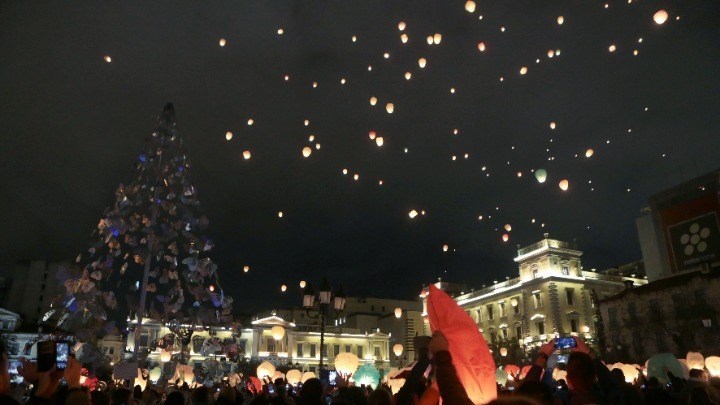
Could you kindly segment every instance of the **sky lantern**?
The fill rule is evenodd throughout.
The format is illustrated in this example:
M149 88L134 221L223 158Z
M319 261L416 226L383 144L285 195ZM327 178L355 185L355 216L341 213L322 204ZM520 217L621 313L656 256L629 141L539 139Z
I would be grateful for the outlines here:
M509 235L506 233L502 235L502 238L503 242L507 242L509 239Z
M393 346L393 350L392 348L394 354L399 357L402 354L403 350L404 349L402 344L398 343Z
M586 150L585 154L586 158L590 158L594 154L594 150L590 148Z
M478 50L482 52L484 52L486 48L486 46L484 42L480 42L479 44L478 42Z
M394 111L394 104L392 103L387 103L386 106L386 110L388 114L392 114Z
M407 34L403 33L400 37L401 39L402 44L407 43L409 38Z
M395 317L399 319L400 318L402 317L402 308L398 307L396 309L395 307L394 313Z
M404 76L406 80L410 80L412 76L411 72L406 72Z
M616 51L616 46L613 44L611 44L608 49L611 53Z
M224 47L225 46L227 42L225 38L221 38L219 41L219 45L220 47Z
M508 232L510 232L512 230L512 226L510 224L506 224L504 227L504 229Z
M660 9L662 10L658 10L653 16L653 19L656 24L660 25L664 24L667 20L669 16L667 12L663 9Z
M342 171L343 175L347 175L348 171L348 170L344 168L343 170L342 168Z
M566 179L564 179L559 182L559 188L564 191L567 191L569 187L569 181Z
M161 349L160 354L160 361L164 363L169 362L171 359L172 355L172 351L170 350Z
M313 135L309 135L308 140L309 142L313 142L315 140L315 136Z
M334 360L334 365L336 370L342 375L346 377L351 374L355 373L358 368L360 360L354 353L344 352L337 355Z
M421 58L418 60L418 64L420 68L425 68L426 64L427 64L427 60L425 58Z
M562 25L564 22L564 17L562 16L558 16L557 19L557 23L558 25Z
M435 33L433 37L433 42L437 45L439 45L441 43L442 39L442 34L438 33Z
M305 288L307 283L306 282L305 280L301 280L299 284L300 288Z
M376 138L376 132L374 131L370 131L369 133L369 137L372 141L373 140Z
M112 62L112 60L111 56L107 55L106 54L103 58L105 62L110 63Z
M428 45L432 45L434 42L433 36L431 35L429 36L427 36L426 41Z
M252 126L254 123L254 119L250 118L249 118L247 122L248 127L249 126Z
M309 126L310 122L310 121L306 119L305 121L304 119L304 126Z
M390 54L386 52L386 53L383 54L383 56L385 59L389 59L390 55Z
M373 96L373 97L370 98L370 104L371 106L375 106L376 105L378 100L377 99L377 98Z
M271 363L267 361L263 361L257 368L257 376L261 381L262 379L263 381L264 377L273 377L276 371L275 366Z
M401 21L398 23L398 27L399 31L404 31L406 27L406 23L402 21Z
M278 36L279 35L283 35L284 34L284 30L283 28L279 28L277 31Z
M302 155L306 158L307 158L311 155L312 151L312 148L305 146L302 150Z
M230 141L233 137L233 133L229 131L227 131L225 135L226 139L226 140Z
M246 273L250 270L250 266L246 265L243 267L243 271Z
M711 376L715 377L720 376L720 357L716 356L710 356L705 359L705 366L708 370Z
M539 169L535 171L535 176L537 180L539 183L543 183L545 182L547 178L547 174L546 170L542 169Z
M243 153L243 157L245 160L249 160L251 157L252 156L250 151L249 150L245 150Z
M354 180L357 181L359 180L359 174L354 174L353 177Z
M353 35L351 39L353 41L351 42L356 42L357 40L357 36Z
M522 68L521 66L520 73L521 75L525 75L527 72L528 68L523 66Z
M548 50L547 54L548 58L553 58L555 53L554 50L550 49L552 50Z
M442 248L443 252L447 252L449 250L449 246L446 244L444 244Z
M550 129L554 130L556 127L556 123L554 122L550 122L551 123L549 125Z
M282 285L281 286L281 292L285 292L287 290L287 286L284 284Z
M294 385L298 384L300 381L302 376L302 372L300 370L294 369L290 369L286 374L286 378L289 384Z
M500 347L500 355L504 357L507 356L508 352L508 349L506 347L502 347L501 349Z
M377 137L375 140L378 147L379 147L383 146L384 142L384 141L383 137Z
M689 369L695 369L702 370L705 366L705 361L704 357L701 353L697 352L688 352L686 355L686 362Z
M476 9L476 3L472 0L468 0L465 4L465 10L470 13L473 13Z
M418 212L414 209L412 210L408 213L408 216L412 219L414 219L418 214Z

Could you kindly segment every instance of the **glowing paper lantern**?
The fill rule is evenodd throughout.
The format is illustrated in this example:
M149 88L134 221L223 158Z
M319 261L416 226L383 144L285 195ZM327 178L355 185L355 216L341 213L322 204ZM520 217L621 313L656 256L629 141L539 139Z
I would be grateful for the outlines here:
M286 374L286 378L288 382L292 385L295 385L300 382L300 381L302 377L302 373L300 370L294 369L290 369Z
M511 364L509 364L503 367L507 374L508 372L508 378L510 379L512 375L512 379L514 379L520 375L521 370L519 366Z
M547 178L547 174L546 170L542 169L539 169L535 171L535 176L537 180L539 183L543 183L545 182Z
M565 179L564 179L559 182L559 188L564 191L567 191L569 187L569 181Z
M233 133L229 131L227 131L225 137L226 135L226 140L230 141L233 137Z
M503 242L507 242L509 239L509 235L506 233L502 235L502 238Z
M450 351L457 375L468 396L473 403L488 403L497 397L497 391L495 379L495 363L485 340L479 331L475 322L449 295L431 284L429 288L429 295L427 299L427 310L431 331L441 331L448 340Z
M548 50L547 54L548 58L553 58L555 53L554 50L550 49L552 50Z
M687 365L689 369L696 369L701 370L704 368L705 362L704 356L698 352L687 352L686 359Z
M165 363L170 361L172 357L172 352L169 350L161 349L159 357L161 362Z
M394 111L394 104L392 103L387 103L386 106L386 110L388 114L392 114Z
M312 148L305 146L302 150L302 155L306 158L307 158L311 155L312 151Z
M443 252L447 252L449 249L449 247L446 243L442 248Z
M347 375L355 373L358 368L359 364L359 358L353 353L344 352L337 355L334 361L335 369L343 375Z
M312 378L316 378L316 376L314 372L304 372L302 375L301 379L301 383L303 383L303 384L308 380Z
M476 9L476 3L472 0L468 0L465 4L465 10L470 13L473 13Z
M562 25L564 22L564 18L563 16L559 16L558 15L557 20L558 25Z
M245 150L243 153L243 157L245 160L249 160L251 157L251 152L249 150Z
M374 131L370 131L369 133L369 137L372 141L373 140L376 138L376 132Z
M705 359L705 366L708 370L711 375L711 376L715 377L720 376L720 357L716 356L710 356Z
M549 127L550 125L550 128L554 130L556 127L556 123L554 122L550 122Z
M508 232L510 232L512 230L512 226L510 224L506 224L504 227L504 229Z
M375 106L378 100L377 99L377 98L373 96L373 97L370 98L370 104L371 106Z
M402 21L398 23L398 27L399 31L404 31L406 27L406 23Z
M277 215L279 217L277 218L282 218L284 215L285 214L281 211L279 211Z
M502 347L500 350L500 355L504 357L507 356L508 352L508 349L506 347Z
M442 39L442 35L439 33L435 33L433 37L433 42L437 45L441 43Z
M276 325L271 328L271 334L275 340L281 340L285 335L285 329L281 326L280 325Z
M526 68L528 67L522 67L520 70L520 74L523 75L525 75L526 74L528 69Z
M282 292L285 292L287 290L287 286L283 284L282 286L281 284L281 288L280 288Z
M610 45L608 49L610 53L615 52L616 48L617 47L613 44L611 45Z
M151 381L155 383L159 380L162 374L162 368L160 367L155 367L149 371L148 376Z
M393 353L397 356L399 357L402 353L404 348L403 349L403 345L398 343L393 346Z
M428 45L432 45L434 41L433 38L433 36L428 36L426 39L426 43L427 41Z
M556 367L557 368L553 369L552 375L553 379L557 381L562 379L567 381L567 372Z
M225 40L227 39L221 38L219 41L219 45L220 47L224 47L225 46L227 41Z
M305 288L306 286L306 281L302 280L301 282L300 280L299 286L300 284L300 288Z
M623 372L625 379L626 383L632 383L638 378L639 374L639 373L635 366L631 364L624 364L619 367Z
M497 369L495 372L495 382L503 386L505 386L507 382L508 378L508 376L507 372L502 369Z
M108 55L105 55L104 57L104 61L108 63L111 63L112 62L112 58Z
M379 147L383 146L384 142L384 141L383 137L377 137L375 140L378 147Z
M408 214L411 219L414 219L418 214L418 212L414 209L412 210L408 213Z
M668 18L668 13L664 10L662 9L658 11L653 15L653 19L656 24L661 25L666 22Z
M262 379L263 381L264 377L271 377L275 375L276 370L275 366L271 363L267 361L263 361L257 368L257 376L261 381Z
M594 155L594 150L590 148L586 150L585 155L588 159L589 158Z
M252 126L254 123L254 119L250 118L249 120L248 118L247 124L248 126Z
M647 371L647 377L655 377L663 381L667 381L668 377L664 369L670 370L675 376L682 377L683 375L683 367L675 356L670 353L660 353L654 355L648 359L646 367Z
M245 265L243 268L243 271L246 273L250 270L250 266Z
M402 312L403 312L402 308L398 307L394 309L394 314L396 318L401 318L402 316Z
M143 371L142 369L138 369L138 374L137 378L134 379L134 381L133 385L136 386L140 386L142 390L146 390L145 389L147 385L147 380L143 378Z
M380 378L380 374L376 367L372 364L364 364L356 370L352 377L356 383L357 386L363 384L366 386L370 386L374 389L379 384Z
M409 38L407 34L402 34L400 38L401 38L401 42L403 43L407 43Z
M478 50L482 52L484 52L486 48L486 46L484 42L480 42L478 45Z
M425 58L421 58L418 60L418 64L420 68L425 68L426 64L427 64L427 60Z
M411 72L406 72L405 75L406 80L410 80L412 76Z

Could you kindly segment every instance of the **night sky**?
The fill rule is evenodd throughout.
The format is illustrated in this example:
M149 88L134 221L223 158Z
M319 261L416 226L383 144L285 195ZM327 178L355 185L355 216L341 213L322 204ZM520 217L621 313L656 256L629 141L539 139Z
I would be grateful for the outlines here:
M473 14L465 10L465 1L298 1L168 2L1 2L0 7L0 247L0 262L5 270L21 259L71 260L89 245L89 235L107 206L113 204L116 185L130 180L131 168L165 101L173 103L193 167L193 179L210 224L224 286L243 312L300 303L298 281L316 282L325 274L333 284L343 283L347 294L413 299L422 284L442 278L475 286L516 275L516 246L534 243L546 232L559 240L577 240L586 268L606 268L641 258L634 221L653 193L720 166L720 3L716 1L590 1L479 1ZM652 16L662 8L670 15L664 25L655 24ZM546 169L548 181L539 184L532 170ZM441 34L441 44L428 45L426 37ZM381 147L368 136L372 130L385 141ZM308 159L300 152L308 145L313 149ZM563 179L570 181L566 192L557 185ZM409 211L426 212L411 220Z

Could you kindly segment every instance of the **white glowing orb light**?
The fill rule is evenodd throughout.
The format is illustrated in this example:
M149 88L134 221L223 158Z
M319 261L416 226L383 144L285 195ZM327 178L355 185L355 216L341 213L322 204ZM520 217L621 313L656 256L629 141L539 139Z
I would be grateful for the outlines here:
M309 142L313 142L315 140L315 136L314 135L310 135L308 138L308 139Z
M302 155L306 158L308 158L312 153L312 148L305 146L302 150Z
M412 219L413 219L418 216L418 212L414 209L408 213L408 216Z
M551 123L549 125L550 129L554 130L556 127L556 123L554 122L550 122Z
M230 141L233 137L233 133L229 131L227 131L225 135L226 139L226 140Z
M586 150L585 154L586 158L589 158L594 155L594 150L590 148Z
M275 366L271 363L267 361L263 361L257 368L257 376L261 381L266 377L271 377L275 375L276 370Z
M279 211L277 215L279 219L280 218L283 218L284 214L282 211Z
M558 16L557 19L557 23L558 25L562 25L564 22L564 17L562 16Z
M245 150L243 153L243 157L245 160L249 160L250 159L252 155L250 151L249 150Z
M656 24L660 25L664 24L667 20L669 16L667 12L668 11L666 11L662 9L658 11L653 15L653 19Z
M465 4L465 10L470 13L471 13L475 12L476 8L476 3L472 0L468 0Z
M334 361L335 369L340 373L345 376L352 374L358 369L359 363L359 358L353 353L344 352L337 355Z
M283 284L282 286L281 284L281 292L283 292L287 291L287 286Z
M613 44L608 47L608 51L612 53L613 52L615 52L617 48L616 49L616 45Z
M386 110L388 114L392 114L394 111L394 104L392 103L387 103L386 106Z
M528 68L523 66L522 68L521 66L520 73L521 75L525 75L527 73L528 69Z
M399 357L402 353L404 348L403 345L398 343L393 346L393 350L392 348L394 354Z
M301 280L299 284L300 288L305 288L307 284L305 280Z
M224 47L225 46L227 42L226 39L222 38L219 41L219 45L220 47Z
M382 137L377 137L375 140L378 147L379 147L383 146L384 142L384 138Z
M421 58L418 60L418 64L420 68L425 68L427 63L427 60L425 58Z
M104 59L105 62L110 63L112 62L112 60L111 56L107 55L105 55L103 59Z
M395 317L399 319L400 317L401 319L403 311L401 307L397 307L396 309L395 307L394 313Z
M302 373L300 370L294 369L290 369L286 374L286 378L289 384L294 385L295 385L299 383L302 377Z
M563 191L567 191L569 187L569 181L566 179L564 179L559 182L559 188Z

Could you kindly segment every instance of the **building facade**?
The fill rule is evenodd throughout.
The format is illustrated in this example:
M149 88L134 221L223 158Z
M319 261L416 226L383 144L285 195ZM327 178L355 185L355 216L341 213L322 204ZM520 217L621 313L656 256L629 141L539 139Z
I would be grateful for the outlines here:
M581 252L574 244L550 238L546 233L544 239L532 245L518 249L517 256L514 260L520 268L518 277L454 297L456 301L475 321L489 345L496 348L506 347L516 357L522 358L529 350L557 336L579 336L593 341L597 334L595 322L595 297L608 297L624 289L626 284L641 285L646 283L644 279L603 274L590 271L584 271L581 264Z
M66 272L71 268L70 262L51 262L44 260L34 260L32 261L21 261L16 264L8 275L3 279L4 298L0 305L4 308L20 315L26 324L36 325L38 321L51 305L52 300L59 295L64 294L64 288L59 279L67 277L62 274Z

